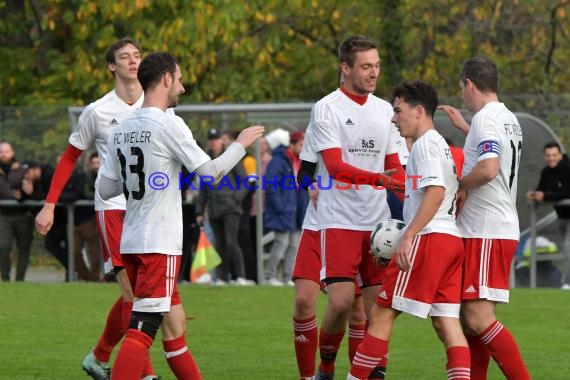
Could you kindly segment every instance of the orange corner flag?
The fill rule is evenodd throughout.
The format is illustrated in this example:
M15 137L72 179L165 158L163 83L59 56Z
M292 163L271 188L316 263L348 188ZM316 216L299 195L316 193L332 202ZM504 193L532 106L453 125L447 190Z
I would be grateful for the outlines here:
M201 229L195 254L190 271L190 275L192 283L196 283L200 277L207 273L212 269L216 267L222 262L217 252L208 239L203 229Z

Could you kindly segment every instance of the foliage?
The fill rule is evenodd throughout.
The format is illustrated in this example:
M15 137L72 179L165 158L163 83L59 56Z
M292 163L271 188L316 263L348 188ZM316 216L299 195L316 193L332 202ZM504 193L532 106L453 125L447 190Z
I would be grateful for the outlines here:
M570 85L565 63L570 59L567 15L569 0L520 0L512 1L414 0L370 2L311 0L255 0L251 1L199 0L189 2L178 0L128 0L120 2L85 0L0 0L0 58L3 64L0 70L0 105L85 104L100 96L113 86L103 58L106 47L119 36L130 35L139 40L145 51L168 50L180 58L187 87L186 102L245 102L314 100L331 91L338 83L336 49L341 40L353 33L367 34L382 41L384 84L378 91L383 92L403 78L421 78L435 84L442 95L457 95L457 74L462 61L473 54L486 54L497 61L503 73L505 92L516 93L567 92Z

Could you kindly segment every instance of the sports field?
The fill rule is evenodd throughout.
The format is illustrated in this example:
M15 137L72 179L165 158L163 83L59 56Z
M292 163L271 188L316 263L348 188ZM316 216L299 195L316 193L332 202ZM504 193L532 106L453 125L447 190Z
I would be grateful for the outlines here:
M181 291L187 313L195 317L187 323L189 347L195 356L205 379L259 379L298 380L292 340L291 318L293 295L293 288L182 286ZM107 311L118 295L116 284L0 284L0 379L82 379L86 376L81 369L81 361L96 340L103 326ZM522 289L511 292L511 305L498 307L500 319L515 335L534 380L570 380L570 293L557 290L534 290ZM445 379L445 354L428 321L403 315L397 322L392 341L388 374L390 379ZM160 333L151 351L156 371L164 379L174 379L161 354ZM344 341L337 360L337 379L344 380L348 367L346 345ZM503 379L496 366L492 363L489 379ZM319 310L324 307L324 295L320 300Z

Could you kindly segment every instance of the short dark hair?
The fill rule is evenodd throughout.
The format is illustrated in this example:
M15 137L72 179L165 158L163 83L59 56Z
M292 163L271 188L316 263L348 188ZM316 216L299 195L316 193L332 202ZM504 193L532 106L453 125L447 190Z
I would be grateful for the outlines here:
M94 158L98 158L99 156L99 155L97 151L93 151L89 156L89 161L93 160Z
M462 83L466 83L467 78L468 79L473 82L478 89L483 92L489 92L498 93L499 87L499 76L497 66L488 58L480 56L476 56L464 62L460 74L460 79Z
M561 146L556 142L550 142L546 144L545 143L543 150L543 152L547 150L548 149L553 148L557 148L559 152L562 152Z
M338 55L340 63L347 63L349 67L353 66L355 58L355 53L359 52L366 51L373 49L378 49L379 43L371 38L366 36L360 35L353 35L344 40L340 45L338 51Z
M140 45L135 40L130 37L124 37L110 45L105 54L107 64L108 63L116 63L115 60L115 55L116 51L129 44L133 45L137 50L141 51Z
M144 91L157 85L164 74L170 74L174 78L177 62L174 56L166 52L156 52L148 55L141 61L137 75L139 81Z
M425 109L427 114L433 119L433 117L438 105L438 98L436 90L434 89L432 85L421 81L417 81L413 82L404 82L394 87L392 98L392 104L396 97L403 99L408 103L414 106L420 105Z

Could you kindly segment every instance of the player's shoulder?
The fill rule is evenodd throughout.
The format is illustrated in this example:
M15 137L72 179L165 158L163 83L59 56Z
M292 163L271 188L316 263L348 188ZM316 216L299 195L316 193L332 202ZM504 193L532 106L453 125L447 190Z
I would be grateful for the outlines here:
M330 106L335 104L343 100L343 96L342 92L338 89L326 95L315 103L313 107L314 110L321 108Z
M368 100L374 103L375 105L380 107L389 109L391 112L393 109L391 103L373 94L370 94Z

